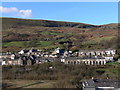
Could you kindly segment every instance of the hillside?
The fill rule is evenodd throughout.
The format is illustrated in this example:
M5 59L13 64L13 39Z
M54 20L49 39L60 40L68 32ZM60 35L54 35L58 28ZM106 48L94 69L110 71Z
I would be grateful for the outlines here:
M2 23L3 45L3 52L8 51L17 51L24 48L29 48L34 47L42 49L52 49L58 47L74 50L81 49L88 49L115 48L115 43L118 33L118 24L97 25L93 25L81 23L65 22L58 21L40 20L21 19L13 18L0 18L2 19Z

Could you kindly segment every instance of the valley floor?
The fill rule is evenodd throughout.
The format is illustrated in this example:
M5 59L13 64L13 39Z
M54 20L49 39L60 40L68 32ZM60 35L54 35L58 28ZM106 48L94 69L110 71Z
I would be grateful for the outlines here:
M39 80L3 80L3 83L8 84L8 88L16 88L20 89L25 88L55 88L53 87L55 82L56 81L50 80L41 80L43 81Z

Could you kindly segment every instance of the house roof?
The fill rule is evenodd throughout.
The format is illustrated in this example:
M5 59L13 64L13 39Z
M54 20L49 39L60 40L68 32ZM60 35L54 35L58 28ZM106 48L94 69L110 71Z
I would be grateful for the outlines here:
M51 60L49 61L57 60L55 61L60 60L60 58L56 58L44 57L37 57L36 60Z
M97 87L111 87L120 88L120 80L106 79L92 79L84 81L85 88L86 87L94 87L92 86Z
M85 59L106 59L103 57L96 57L98 58L94 57L67 57L64 59L68 60L72 60Z
M97 52L101 51L99 52L104 51L114 50L116 49L104 49L96 50L98 49L94 50L79 50L79 52L96 52L99 51Z

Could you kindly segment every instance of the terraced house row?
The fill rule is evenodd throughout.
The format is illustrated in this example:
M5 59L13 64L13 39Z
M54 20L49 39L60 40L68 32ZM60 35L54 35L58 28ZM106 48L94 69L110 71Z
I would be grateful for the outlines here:
M114 57L116 54L116 50L112 49L102 50L82 50L75 52L65 50L58 48L50 52L46 51L43 51L35 49L26 50L22 50L17 53L13 53L13 54L11 53L0 56L0 57L2 60L1 64L4 65L31 65L45 63L49 62L60 61L61 63L68 64L78 64L95 65L106 65L106 63L113 62L115 62Z
M72 57L62 58L61 61L62 62L66 64L79 64L94 65L106 65L106 63L111 62L115 62L114 57L117 53L116 54L117 51L113 49L109 49L105 50L80 50L78 53L78 57Z

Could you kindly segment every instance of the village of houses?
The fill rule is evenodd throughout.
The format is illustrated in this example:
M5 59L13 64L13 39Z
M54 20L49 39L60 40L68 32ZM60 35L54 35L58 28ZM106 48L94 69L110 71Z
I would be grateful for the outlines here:
M80 50L76 52L73 53L72 51L67 51L63 49L57 48L54 50L49 52L40 50L38 49L31 48L30 50L26 49L24 49L16 53L6 52L8 53L2 53L2 55L0 57L1 61L2 59L1 65L32 65L44 63L49 62L59 61L64 64L83 64L83 63L87 65L105 65L110 62L115 62L114 57L116 54L116 50L114 49L98 50Z
M116 62L116 60L114 60L114 56L116 55L116 51L115 49L97 50L80 50L76 52L73 53L72 51L66 51L63 49L57 48L54 50L50 52L40 50L32 48L32 49L29 50L25 49L22 50L17 53L13 53L13 54L9 52L7 53L2 53L2 55L0 57L2 60L1 64L4 65L34 65L44 63L58 61L64 64L78 64L95 65L105 65L110 62ZM91 78L93 79L86 80L82 82L82 86L83 90L115 90L120 90L119 84L120 82L119 80L107 79L97 79ZM51 69L52 69L52 67L48 67Z

